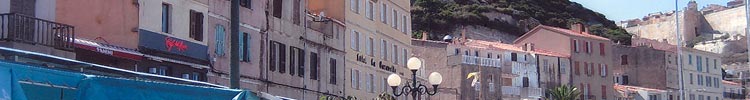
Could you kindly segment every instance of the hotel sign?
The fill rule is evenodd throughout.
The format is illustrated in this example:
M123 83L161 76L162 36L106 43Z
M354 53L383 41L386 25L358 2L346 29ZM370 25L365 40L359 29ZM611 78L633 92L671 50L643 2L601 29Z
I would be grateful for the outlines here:
M383 61L375 61L374 58L370 58L369 61L369 63L366 56L359 54L358 55L356 60L361 63L368 64L372 67L376 67L390 72L397 73L396 67L395 69L393 65L391 65L391 66L383 64Z

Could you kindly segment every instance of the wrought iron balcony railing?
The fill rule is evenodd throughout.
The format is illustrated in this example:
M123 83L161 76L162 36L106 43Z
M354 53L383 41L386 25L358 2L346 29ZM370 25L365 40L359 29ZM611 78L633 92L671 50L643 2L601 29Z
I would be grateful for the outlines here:
M64 50L73 50L74 46L73 45L75 36L74 35L74 31L75 31L73 26L55 22L15 13L6 13L4 14L0 14L0 40L14 42L19 42L32 44L37 45L42 45Z

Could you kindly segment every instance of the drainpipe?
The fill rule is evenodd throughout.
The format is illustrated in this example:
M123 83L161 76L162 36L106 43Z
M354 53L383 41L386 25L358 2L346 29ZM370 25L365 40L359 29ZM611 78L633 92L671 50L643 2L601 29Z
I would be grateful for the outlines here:
M677 60L677 64L679 72L680 82L680 96L681 100L685 100L686 99L685 95L684 74L682 63L682 49L681 51L682 45L682 36L680 35L679 22L679 18L678 1L680 0L675 0L675 12L674 10L675 16L675 26L676 24L675 31L677 32L675 32L677 39L677 51L678 51L677 55L678 59Z
M240 37L239 30L239 0L231 0L231 6L230 10L231 14L230 24L231 30L230 28L231 33L230 36L230 67L230 87L234 89L239 89L240 87L239 82L240 78L239 71L239 43L239 35Z
M306 52L308 51L307 46L307 42L308 38L307 33L307 11L307 6L308 0L305 0L304 5L305 6L303 6L305 10L303 12L305 13L301 14L303 18L302 22L303 21L304 22L302 26L303 30L302 34L303 32L304 39L302 39L303 46L304 52ZM307 89L306 79L304 76L306 75L303 75L302 79L302 83L303 87L301 88ZM306 90L302 90L302 99L300 100L305 100L305 98ZM320 58L320 55L316 56L319 58ZM318 59L316 60L320 61L320 59ZM314 70L310 68L309 70ZM311 60L308 62L312 62ZM310 65L308 66L312 66L314 65ZM320 50L319 53L317 54L320 54ZM312 75L311 72L310 75ZM317 78L320 79L320 77ZM318 63L319 66L319 61ZM310 54L312 54L311 52ZM303 69L302 71L304 71ZM318 74L320 74L319 72Z

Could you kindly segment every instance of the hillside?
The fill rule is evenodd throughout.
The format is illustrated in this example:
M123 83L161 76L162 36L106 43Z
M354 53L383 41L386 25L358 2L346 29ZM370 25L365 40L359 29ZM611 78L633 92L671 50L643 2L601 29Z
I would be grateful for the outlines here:
M421 32L430 32L429 39L435 40L448 34L455 33L456 30L463 26L474 26L485 27L499 32L494 34L508 34L518 36L522 35L535 26L540 24L558 27L567 28L569 24L579 22L587 24L591 33L596 35L605 37L617 42L625 44L630 44L630 34L623 29L617 27L613 21L607 19L601 14L588 9L577 3L566 0L414 0L411 13L412 17L413 38L421 38Z

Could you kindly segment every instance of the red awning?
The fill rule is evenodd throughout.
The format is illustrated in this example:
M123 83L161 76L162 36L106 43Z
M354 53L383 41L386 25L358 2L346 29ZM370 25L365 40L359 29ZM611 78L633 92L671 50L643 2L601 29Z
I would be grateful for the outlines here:
M143 59L144 56L145 55L133 49L122 47L107 44L94 42L89 40L81 39L75 39L75 47L78 48L92 51L100 53L107 55L110 55L116 57L122 58L139 61Z

